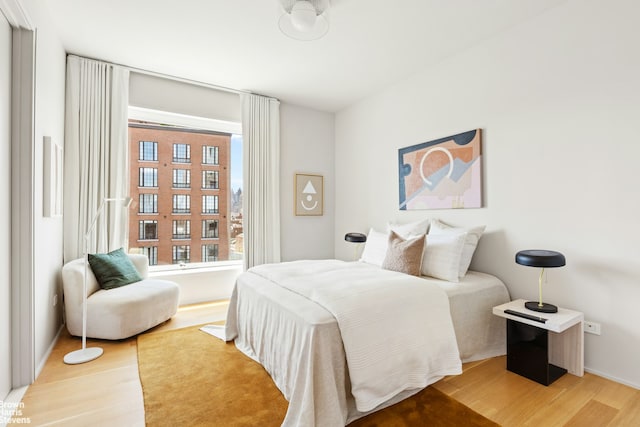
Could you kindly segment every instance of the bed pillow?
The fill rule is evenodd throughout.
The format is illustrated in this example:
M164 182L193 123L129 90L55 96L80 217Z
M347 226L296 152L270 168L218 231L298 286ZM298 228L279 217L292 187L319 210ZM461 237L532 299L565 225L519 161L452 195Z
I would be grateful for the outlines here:
M470 264L480 238L485 230L485 226L479 226L466 228L462 227L453 227L436 219L431 222L429 234L438 235L454 233L452 234L466 233L466 238L460 261L458 274L460 278L465 276Z
M361 256L360 261L378 266L382 266L387 251L388 243L388 234L377 231L371 228L367 236L367 240Z
M423 235L428 232L430 223L430 219L421 220L409 223L401 224L390 222L387 225L387 232L394 231L400 236L406 239L412 237Z
M422 262L422 274L428 276L452 282L459 282L459 267L465 241L466 237L466 233L448 233L446 234L428 234Z
M92 270L99 284L102 289L111 289L127 285L142 280L142 278L130 259L121 247L120 249L104 254L88 254L88 260Z
M416 276L420 276L421 272L421 266L425 243L425 235L410 239L404 239L395 232L391 230L388 240L388 248L382 266L382 268Z

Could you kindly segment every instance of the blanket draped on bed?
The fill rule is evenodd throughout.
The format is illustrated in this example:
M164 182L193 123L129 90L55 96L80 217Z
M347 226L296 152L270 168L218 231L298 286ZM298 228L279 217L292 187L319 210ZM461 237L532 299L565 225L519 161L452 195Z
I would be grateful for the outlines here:
M442 289L419 278L357 263L350 263L334 260L303 261L257 266L248 271L323 306L337 321L344 346L351 383L351 390L356 402L357 409L362 412L371 410L402 391L410 389L421 389L446 375L461 373L461 363L450 313L448 297Z

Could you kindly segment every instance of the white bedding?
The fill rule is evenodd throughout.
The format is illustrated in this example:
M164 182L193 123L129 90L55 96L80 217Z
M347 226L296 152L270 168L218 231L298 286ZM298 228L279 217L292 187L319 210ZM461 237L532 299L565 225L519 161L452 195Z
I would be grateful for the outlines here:
M250 270L250 274L255 274L321 305L336 318L344 346L351 383L351 391L356 401L358 411L369 411L404 390L424 387L445 376L461 373L461 363L449 310L448 298L441 288L416 277L371 267L363 263L348 263L336 260L300 261L259 266Z
M392 378L398 363L384 365L386 356L362 364L364 378L355 369L357 387L365 387L363 405L356 405L351 386L352 368L345 353L350 344L343 345L341 327L335 317L328 309L307 297L314 293L315 285L310 286L308 281L293 279L286 263L282 263L279 271L268 272L260 267L239 276L230 304L225 331L227 340L235 339L236 347L265 367L290 404L283 426L342 426L375 410L388 406L417 392L426 385L447 374L436 370L426 381L424 371L419 382L390 397L375 389L375 399L367 399L366 378L372 372L374 380ZM430 295L445 295L433 289L444 289L451 302L450 310L461 357L467 361L504 353L504 323L497 325L492 322L491 307L507 301L508 295L503 284L492 276L472 272L457 284L431 279L410 278L412 283L424 285L419 287L431 289ZM401 318L402 309L394 308L392 303L400 293L396 292L394 297L385 296L372 306L373 298L363 297L356 275L377 276L383 275L409 277L398 273L388 272L363 263L340 263L345 270L339 274L328 274L337 286L353 291L352 300L368 300L370 316L363 322L356 322L356 335L361 334L365 346L372 343L391 349L395 357L402 357L405 351L400 349L401 341L418 342L421 350L433 331L413 325L393 326L386 322L393 318ZM422 311L450 309L446 298L435 297L432 302L427 297ZM279 286L272 279L278 278L303 284ZM305 266L306 271L321 268L317 261ZM320 282L321 273L317 270L312 275L314 282ZM390 371L386 374L374 373L380 366ZM399 335L404 337L390 345L390 340ZM411 298L411 304L418 304L422 298ZM326 305L329 297L325 295L319 297ZM475 309L488 301L492 306ZM411 315L400 322L410 322ZM399 388L393 384L393 395ZM478 341L490 343L478 346ZM399 305L406 307L407 299ZM448 328L440 323L437 328ZM342 281L341 274L349 276ZM383 354L373 350L372 355Z

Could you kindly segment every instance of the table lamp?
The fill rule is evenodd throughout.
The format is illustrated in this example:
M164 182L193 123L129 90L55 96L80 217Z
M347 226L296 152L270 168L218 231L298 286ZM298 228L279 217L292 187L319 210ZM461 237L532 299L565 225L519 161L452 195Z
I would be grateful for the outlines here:
M541 272L539 278L539 301L527 301L524 306L530 310L547 313L556 313L558 310L557 306L543 302L542 293L542 285L544 272L544 268L559 267L566 265L565 256L558 252L546 250L524 250L516 253L515 258L516 263L522 265L536 267L541 267Z
M345 241L355 243L357 244L355 248L355 258L357 261L358 249L360 245L360 244L366 242L367 238L366 234L354 232L350 232L345 235Z

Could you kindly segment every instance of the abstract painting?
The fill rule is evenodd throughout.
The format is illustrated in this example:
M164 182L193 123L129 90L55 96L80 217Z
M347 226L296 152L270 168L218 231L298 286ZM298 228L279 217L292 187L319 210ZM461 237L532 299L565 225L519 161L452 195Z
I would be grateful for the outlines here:
M296 173L295 178L295 207L294 211L296 216L319 216L323 215L323 175L317 175Z
M399 149L398 157L399 175L399 210L449 209L472 208L482 207L481 186L481 129L476 129L447 137Z

